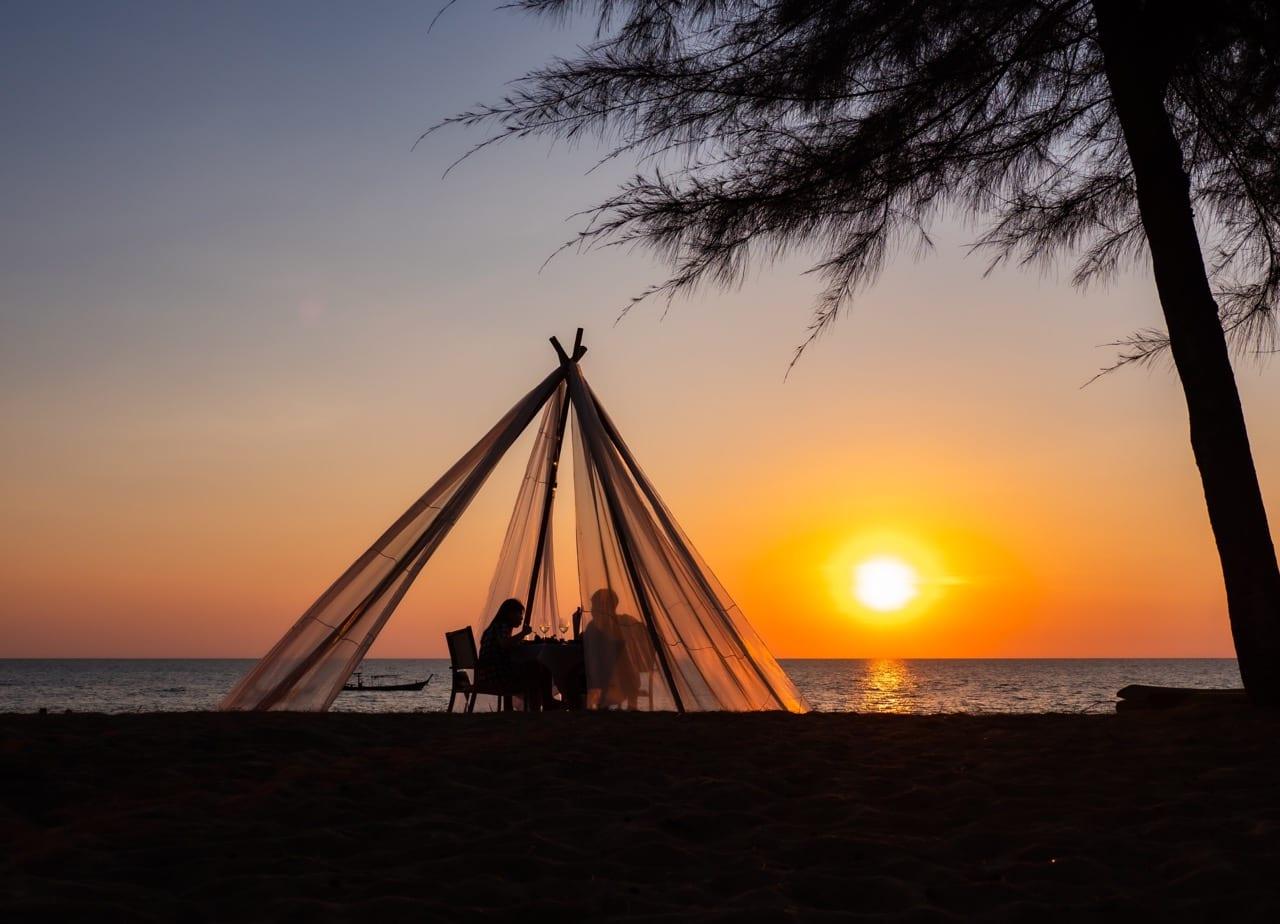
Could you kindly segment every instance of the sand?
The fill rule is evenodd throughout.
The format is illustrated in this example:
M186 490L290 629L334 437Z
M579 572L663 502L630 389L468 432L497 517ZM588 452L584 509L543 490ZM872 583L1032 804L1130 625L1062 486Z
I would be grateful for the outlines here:
M526 919L813 920L1276 920L1280 905L1280 718L1241 710L1108 716L899 717L879 716L377 715L282 716L197 714L0 716L0 916L9 920L198 920L397 921Z

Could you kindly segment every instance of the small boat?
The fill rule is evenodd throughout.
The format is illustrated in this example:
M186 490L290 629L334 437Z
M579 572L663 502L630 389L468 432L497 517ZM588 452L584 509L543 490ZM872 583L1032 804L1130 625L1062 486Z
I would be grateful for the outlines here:
M434 674L429 675L425 680L405 683L392 683L384 684L363 682L363 672L355 672L355 683L348 683L343 687L343 691L398 691L413 692L420 691L426 687L433 678ZM372 680L376 680L380 677L385 677L389 675L370 675Z

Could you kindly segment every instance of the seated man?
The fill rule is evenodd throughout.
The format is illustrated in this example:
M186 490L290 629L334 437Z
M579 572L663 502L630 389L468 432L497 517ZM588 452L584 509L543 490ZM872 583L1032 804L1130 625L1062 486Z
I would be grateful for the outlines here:
M636 710L641 687L637 661L650 643L642 634L642 624L635 617L617 612L619 597L611 588L602 588L593 594L591 600L591 620L583 633L588 682L586 705L588 709L607 709L613 707Z

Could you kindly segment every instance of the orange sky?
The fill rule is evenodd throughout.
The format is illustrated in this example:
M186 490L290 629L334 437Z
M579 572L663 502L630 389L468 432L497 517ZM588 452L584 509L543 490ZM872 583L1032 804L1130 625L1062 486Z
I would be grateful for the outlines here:
M782 373L801 311L772 311L780 292L803 304L803 284L783 273L746 292L679 307L663 325L643 313L611 329L601 311L576 313L589 327L586 372L687 531L780 657L1219 656L1231 654L1219 578L1174 383L1167 372L1125 372L1079 390L1099 356L1068 322L1071 306L1098 311L1097 301L1015 277L982 284L964 262L942 258L931 275L900 269L783 384ZM327 348L289 349L228 368L194 351L184 377L172 357L6 396L5 526L0 567L6 598L4 656L251 656L262 652L391 519L506 409L553 362L540 334L570 329L575 313L563 307L552 324L524 319L514 331L434 335L428 321L393 346L394 362L364 364L380 337L349 345L359 320L335 319ZM523 462L520 443L422 577L374 651L385 656L439 656L443 630L476 619ZM851 569L855 551L901 553L937 585L931 602L904 620L872 619L830 573ZM1266 389L1269 372L1243 375L1264 485L1277 483L1275 401ZM1004 297L1038 290L1040 303L1001 315L1000 347L980 348L973 327L995 327L981 294ZM564 494L557 525L565 602L572 605L570 503ZM1104 297L1131 324L1142 317L1121 302L1148 298L1136 281ZM917 292L954 285L967 303L943 313ZM744 312L762 330L740 333Z
M423 122L499 90L503 81L562 42L517 19L489 33L464 16L424 39L420 11L410 4L359 35L297 35L265 21L227 25L248 76L196 69L211 24L165 32L172 87L133 63L86 42L64 77L36 107L3 113L19 138L3 163L5 187L24 190L0 229L0 510L0 657L259 656L396 515L554 363L545 336L587 327L586 373L687 532L779 657L1226 656L1231 652L1221 585L1175 379L1168 369L1127 370L1079 388L1113 353L1101 345L1159 321L1151 285L1141 273L1082 295L1056 279L1009 271L982 280L982 261L962 257L969 230L942 227L933 259L899 260L783 383L816 290L798 262L760 272L738 293L705 292L672 308L643 307L614 327L617 309L661 272L640 254L565 255L538 269L570 229L561 220L606 193L618 174L583 175L594 154L515 146L470 161L443 182L438 177L468 140L454 135L408 150ZM428 568L373 651L382 656L440 656L443 630L476 620L527 447L521 443ZM851 567L847 549L907 548L933 584L932 600L905 620L868 619L830 573ZM1264 490L1280 518L1280 403L1273 369L1250 362L1239 372ZM59 63L57 48L26 38L29 59ZM559 547L567 570L573 529L563 503Z

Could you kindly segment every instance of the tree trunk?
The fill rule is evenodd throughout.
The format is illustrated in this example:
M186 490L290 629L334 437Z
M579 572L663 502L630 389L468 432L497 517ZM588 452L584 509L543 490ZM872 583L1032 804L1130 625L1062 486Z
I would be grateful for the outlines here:
M1169 66L1161 50L1158 3L1135 0L1093 0L1107 79L1133 167L1138 201L1174 362L1182 383L1189 414L1191 444L1200 475L1225 582L1230 623L1244 685L1254 703L1280 704L1280 575L1226 341L1204 265L1181 151L1164 105Z

